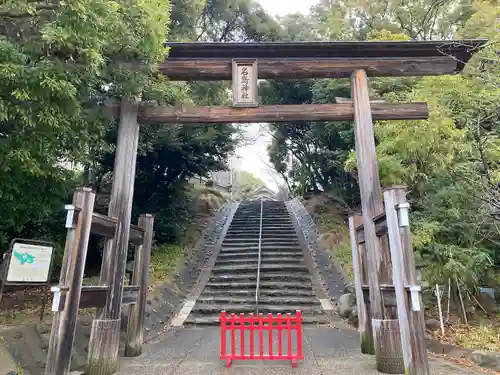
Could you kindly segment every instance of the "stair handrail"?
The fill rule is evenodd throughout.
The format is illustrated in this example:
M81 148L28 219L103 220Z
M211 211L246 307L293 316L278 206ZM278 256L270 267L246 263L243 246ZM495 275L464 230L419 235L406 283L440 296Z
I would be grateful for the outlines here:
M260 287L260 278L261 256L262 235L263 219L263 200L261 197L260 218L259 236L258 247L258 257L257 272L256 289L255 296L255 300L257 311L258 314L258 310L259 297Z

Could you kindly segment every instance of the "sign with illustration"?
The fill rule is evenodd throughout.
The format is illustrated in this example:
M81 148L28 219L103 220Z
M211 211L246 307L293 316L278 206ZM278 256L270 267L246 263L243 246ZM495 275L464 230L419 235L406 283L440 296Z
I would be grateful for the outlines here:
M12 242L10 252L10 259L8 266L6 277L3 281L7 284L25 283L28 284L47 283L50 277L50 272L52 264L52 259L54 251L54 246L52 243L29 240L17 239Z

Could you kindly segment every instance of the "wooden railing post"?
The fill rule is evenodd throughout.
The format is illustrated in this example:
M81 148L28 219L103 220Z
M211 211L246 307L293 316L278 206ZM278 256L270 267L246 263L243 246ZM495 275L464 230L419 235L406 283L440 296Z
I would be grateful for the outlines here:
M390 257L388 248L382 245L377 235L373 218L383 213L384 209L377 159L372 114L369 96L367 76L365 70L355 70L351 76L351 95L353 100L354 114L354 126L357 169L359 180L367 263L370 307L372 316L373 334L377 368L381 372L388 371L397 373L399 367L403 367L400 352L396 350L398 339L397 320L393 319L385 308L380 287L381 281L389 282L392 277L389 264Z
M138 356L142 354L143 336L143 330L145 311L148 289L148 280L149 264L153 237L154 217L148 213L140 217L138 225L144 229L144 240L142 245L136 246L133 275L132 276L132 285L138 285L140 288L137 303L129 306L128 322L127 327L127 339L125 349L125 356L130 357Z
M120 118L113 176L113 180L108 215L117 219L116 231L113 239L106 239L100 278L100 285L108 285L106 305L98 311L97 319L93 321L89 349L88 375L110 375L117 371L120 332L120 320L126 264L129 241L137 152L139 133L139 125L137 121L139 98L128 99L123 97L121 104Z
M420 290L420 284L417 279L412 245L411 232L409 225L408 210L409 206L406 199L406 193L404 187L398 186L385 191L384 195L387 225L393 269L393 280L395 289L403 356L405 369L404 373L410 375L430 375L428 360L425 342L424 311Z
M349 216L349 227L351 243L353 264L353 268L355 288L357 306L358 318L358 329L360 336L361 352L364 354L374 354L374 348L373 333L371 321L371 312L365 301L364 293L362 286L366 284L364 268L367 266L363 260L363 251L364 245L359 244L356 231L357 226L362 223L362 216Z
M67 206L68 212L66 225L68 229L65 250L59 283L59 287L54 289L54 305L59 297L61 292L65 293L65 302L62 310L55 312L48 350L45 375L65 375L69 373L71 361L71 356L77 320L89 238L91 230L92 217L95 198L95 194L88 188L80 188L75 192L72 206Z

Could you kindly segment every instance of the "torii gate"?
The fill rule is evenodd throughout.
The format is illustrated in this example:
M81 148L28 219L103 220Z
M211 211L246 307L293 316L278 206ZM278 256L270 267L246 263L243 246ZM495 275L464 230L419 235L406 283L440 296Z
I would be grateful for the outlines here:
M129 233L138 138L140 123L233 123L354 120L356 150L362 206L363 225L357 228L358 236L353 235L354 264L363 267L356 273L356 289L360 318L361 351L365 354L375 354L378 369L393 373L430 374L425 351L424 326L419 324L424 311L414 311L409 304L419 301L418 285L404 285L399 273L409 272L414 275L414 270L393 268L398 272L393 281L391 254L398 256L397 247L401 247L402 240L394 241L398 228L392 225L391 249L378 238L379 227L395 222L395 207L403 198L388 194L385 201L387 216L384 211L373 133L373 120L395 120L426 119L428 115L427 103L390 104L378 101L369 102L367 77L423 76L455 74L461 71L474 52L484 44L485 40L453 41L343 42L257 43L167 43L170 48L169 58L160 65L160 71L171 80L201 81L233 80L233 106L227 107L157 106L142 104L136 99L123 98L121 104L108 106L110 111L120 121L109 215L118 219L118 227L104 254L101 284L107 287L106 303L98 319L94 322L89 351L89 362L107 366L94 366L89 375L111 375L118 360L119 324L105 324L119 321L123 292L126 256ZM273 105L259 106L257 79L347 78L351 79L352 100L334 104ZM385 303L388 297L397 300L397 315L393 305ZM46 375L66 375L65 372L46 372ZM357 254L360 248L357 244L364 242L363 254ZM409 232L407 228L402 235L407 241ZM368 275L368 284L364 285L363 274ZM53 355L54 361L63 360L60 355ZM367 288L370 294L364 298L363 292ZM351 234L357 231L352 224ZM140 348L129 352L140 353ZM399 203L399 209L408 207ZM402 266L399 257L396 265ZM357 259L367 259L363 264ZM60 332L60 336L72 333ZM412 297L407 296L411 289Z

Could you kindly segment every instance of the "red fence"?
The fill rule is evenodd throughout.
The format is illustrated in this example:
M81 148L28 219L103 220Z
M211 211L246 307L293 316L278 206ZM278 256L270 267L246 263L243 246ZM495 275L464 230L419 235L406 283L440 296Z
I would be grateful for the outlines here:
M221 343L220 360L226 360L226 367L230 367L233 360L292 360L292 367L296 367L297 361L304 359L302 344L302 317L300 311L297 311L295 316L278 314L275 318L271 313L265 318L262 313L257 316L251 314L246 318L243 313L238 316L235 314L228 315L224 310L220 315L221 331ZM273 351L273 340L276 335L277 339L277 352ZM258 342L257 350L255 350L256 336L258 337ZM283 331L285 334L286 340L283 340ZM230 348L229 352L227 347L228 341ZM267 341L267 351L264 349ZM286 350L284 351L284 341L285 341ZM237 354L237 346L239 346L239 351ZM294 352L293 346L296 347ZM248 350L244 350L247 346Z

